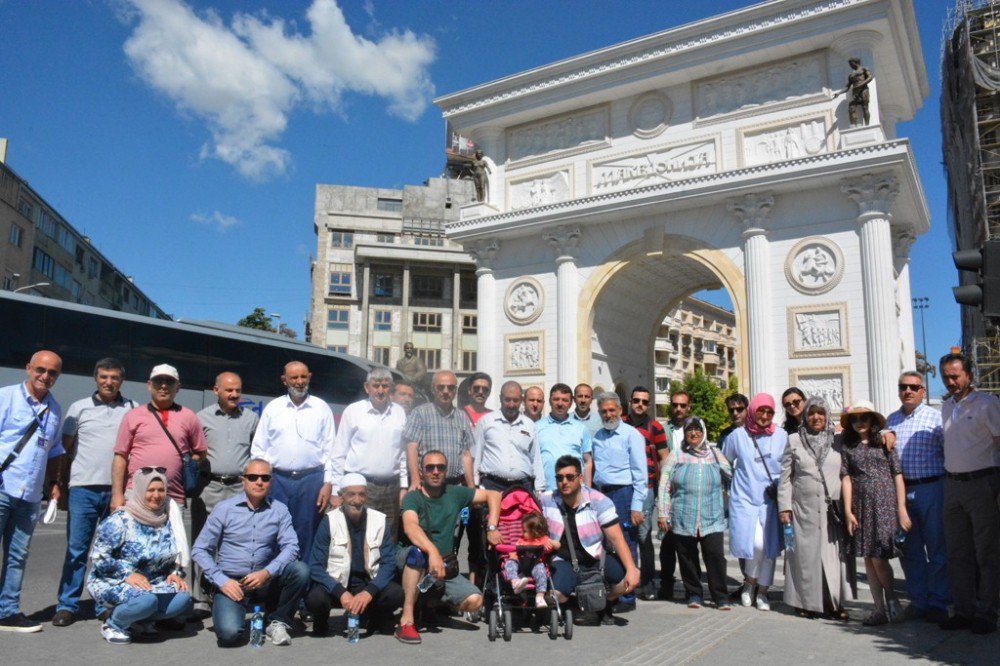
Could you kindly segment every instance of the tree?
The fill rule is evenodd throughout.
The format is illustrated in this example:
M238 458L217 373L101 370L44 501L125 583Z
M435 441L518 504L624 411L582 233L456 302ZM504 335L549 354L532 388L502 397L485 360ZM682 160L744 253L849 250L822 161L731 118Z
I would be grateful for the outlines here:
M272 323L272 318L266 315L265 308L257 307L249 314L238 321L237 326L266 331L271 332L277 332Z
M715 442L720 432L731 423L730 422L724 399L737 390L737 383L735 377L730 378L728 390L724 390L720 387L698 367L693 374L685 376L683 382L675 380L670 383L670 393L683 390L688 394L691 407L691 414L704 419L708 432L709 441Z
M279 324L278 333L285 336L293 339L297 339L297 334L295 330L291 329L290 327L283 323Z

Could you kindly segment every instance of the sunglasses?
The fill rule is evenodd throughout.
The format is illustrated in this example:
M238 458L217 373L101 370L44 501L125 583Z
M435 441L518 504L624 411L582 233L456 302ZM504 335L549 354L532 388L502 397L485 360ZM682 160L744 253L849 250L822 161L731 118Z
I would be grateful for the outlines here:
M457 388L457 384L440 384L435 386L435 389L439 392L454 392Z
M632 404L640 404L646 406L650 405L650 400L646 399L633 398L632 401L631 399Z
M861 422L867 421L869 419L869 415L865 414L861 414L857 415L851 415L848 420L852 423Z
M741 413L745 411L747 407L743 406L737 406L733 407L729 407L728 410L731 413Z
M425 464L424 467L424 471L428 473L441 472L445 472L447 468L447 464Z
M556 474L555 477L556 482L558 483L575 481L581 474Z
M154 472L161 474L166 474L167 470L164 466L145 466L139 468L139 471L144 474L150 474Z
M679 403L671 402L670 405L673 408L685 408L689 406L689 403Z
M775 413L774 410L768 407L761 407L756 410L756 413L759 413L772 415Z
M258 480L262 481L266 483L270 482L272 477L271 474L244 474L243 478L251 482L257 482Z
M920 384L902 383L898 383L898 390L901 392L906 391L910 391L915 393L921 391L924 387Z
M475 394L489 394L491 389L486 386L471 386L471 392Z
M793 407L796 408L800 406L804 401L800 398L791 400L787 402L783 403L783 406L786 410Z

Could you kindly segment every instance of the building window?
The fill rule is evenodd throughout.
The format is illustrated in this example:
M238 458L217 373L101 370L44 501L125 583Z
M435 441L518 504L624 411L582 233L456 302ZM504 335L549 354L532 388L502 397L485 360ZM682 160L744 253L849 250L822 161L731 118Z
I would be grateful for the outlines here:
M347 345L328 345L327 348L330 352L345 354L347 353Z
M717 345L716 341L706 340L703 347L704 352L709 353L716 353Z
M462 315L462 334L477 334L477 315Z
M20 226L12 223L9 235L9 240L10 244L21 248L23 237L23 231Z
M440 333L442 328L441 323L442 317L440 313L415 312L412 317L413 329L414 332Z
M464 302L475 302L477 299L477 285L475 276L464 272L460 277L460 300Z
M477 365L477 351L462 351L462 370L464 371L475 372Z
M80 282L73 280L70 289L73 300L79 302L82 291L82 286Z
M87 264L87 277L90 279L94 279L98 277L99 273L99 262L93 257L88 257Z
M380 297L391 298L393 295L393 274L375 274L372 280L373 290L373 296Z
M396 242L396 235L388 233L377 233L376 238L377 242L382 243L387 243L392 244Z
M35 270L51 279L54 275L54 270L55 264L51 256L42 250L36 247L34 250L33 263L33 267Z
M335 231L330 231L331 247L336 248L342 248L349 249L353 247L353 232Z
M72 283L72 272L64 267L60 264L56 264L54 268L54 275L52 276L56 284L68 290L71 289Z
M670 379L666 377L657 377L655 380L656 391L660 393L665 393L669 391L670 387Z
M330 279L329 294L340 296L351 296L351 272L343 271L334 271L330 273Z
M3 279L3 290L13 290L18 279L11 275L5 275Z
M19 199L17 208L18 212L26 218L33 221L34 209L33 205L25 199Z
M391 324L392 312L389 310L374 310L374 325L373 327L375 331L391 331Z
M327 328L331 330L347 330L349 322L349 308L343 307L336 307L328 310L328 324Z
M416 349L417 356L423 361L428 370L435 370L440 368L440 349Z
M416 236L414 239L414 245L439 247L444 245L444 239L440 237L420 236Z
M401 212L403 207L402 199L385 198L379 197L377 200L377 210L385 212Z
M390 347L374 347L371 361L375 363L387 366L389 365L390 355Z
M63 226L59 226L57 229L56 238L58 244L71 254L75 254L76 246L72 235L67 228Z
M443 298L443 280L440 276L420 275L413 276L412 297L416 299L439 299Z

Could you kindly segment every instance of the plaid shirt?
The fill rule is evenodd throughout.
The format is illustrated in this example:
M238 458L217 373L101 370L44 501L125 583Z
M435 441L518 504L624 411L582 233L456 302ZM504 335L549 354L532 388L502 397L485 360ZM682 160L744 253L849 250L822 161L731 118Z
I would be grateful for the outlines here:
M887 427L895 432L897 442L896 447L902 466L904 479L911 480L940 476L945 473L944 463L942 417L939 411L924 404L920 404L909 415L905 415L902 410L897 410L887 417Z
M473 443L473 435L469 419L464 410L455 408L447 415L443 415L434 403L426 403L415 408L409 415L402 437L403 443L416 442L418 446L418 456L430 450L439 450L446 456L448 465L447 476L451 478L464 475L464 469L462 463L462 452L471 450Z
M655 493L657 488L660 466L659 451L667 449L667 438L663 427L658 420L648 415L644 425L636 422L640 419L630 414L622 417L623 421L635 427L645 439L645 449L647 464L647 486Z

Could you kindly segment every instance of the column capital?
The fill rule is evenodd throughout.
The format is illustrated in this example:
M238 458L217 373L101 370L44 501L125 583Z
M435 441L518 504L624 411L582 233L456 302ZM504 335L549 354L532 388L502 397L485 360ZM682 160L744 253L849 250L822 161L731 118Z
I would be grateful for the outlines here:
M909 251L917 236L911 227L892 227L893 256L896 261L900 263L905 263L909 257Z
M488 238L475 241L465 246L465 250L473 259L476 263L477 267L477 274L482 270L492 271L496 255L499 251L499 241L495 238Z
M898 179L890 172L876 174L870 173L854 179L846 179L842 181L841 191L858 204L859 210L859 221L863 222L872 217L891 219L891 209L899 191Z
M727 200L727 210L736 216L743 226L743 239L766 233L766 225L770 211L774 204L774 196L770 191L760 193L749 193L737 198Z
M577 226L569 226L561 225L553 229L543 233L543 238L549 245L555 253L558 261L563 260L573 260L582 235L581 229Z

